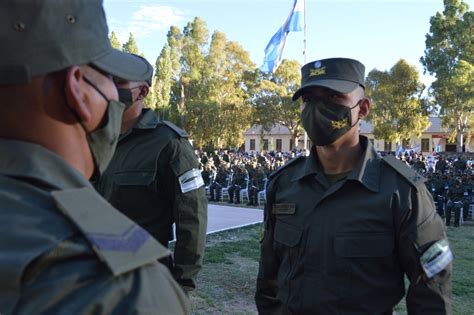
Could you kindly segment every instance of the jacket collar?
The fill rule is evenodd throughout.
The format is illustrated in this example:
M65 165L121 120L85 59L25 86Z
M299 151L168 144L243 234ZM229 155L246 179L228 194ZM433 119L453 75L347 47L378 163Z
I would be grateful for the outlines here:
M159 123L159 119L152 109L147 108L142 110L141 116L133 128L136 129L155 129Z
M346 180L355 180L359 182L371 191L378 192L380 183L380 162L381 160L367 137L363 136L359 136L360 145L363 149L363 153L359 161L356 166L348 176ZM299 180L309 175L324 176L320 163L318 159L315 146L311 147L311 154L306 159L303 165L294 174L292 178L293 182Z

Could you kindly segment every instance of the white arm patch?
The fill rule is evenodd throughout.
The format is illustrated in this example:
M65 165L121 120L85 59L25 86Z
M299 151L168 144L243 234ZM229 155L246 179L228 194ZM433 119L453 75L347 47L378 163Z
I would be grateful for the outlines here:
M199 188L205 185L201 174L201 171L197 169L193 169L191 170L186 172L179 177L179 181L181 189L182 192L185 193Z
M440 272L447 267L449 263L453 260L453 255L448 242L445 238L442 240L438 241L428 248L423 254L420 259L421 264L424 271L427 277L431 278Z

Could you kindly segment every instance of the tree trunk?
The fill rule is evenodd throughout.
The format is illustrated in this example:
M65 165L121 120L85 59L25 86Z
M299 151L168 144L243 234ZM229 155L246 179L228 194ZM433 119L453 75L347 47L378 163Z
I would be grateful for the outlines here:
M456 140L456 151L458 152L462 152L463 141L463 137L464 125L462 117L458 117L457 121Z
M462 152L463 142L463 135L462 131L458 130L457 129L456 138L456 151L458 152Z
M179 126L185 130L186 130L184 113L185 105L185 88L183 84L181 82L180 84L180 98L178 104L178 109L180 118L180 122L181 126Z

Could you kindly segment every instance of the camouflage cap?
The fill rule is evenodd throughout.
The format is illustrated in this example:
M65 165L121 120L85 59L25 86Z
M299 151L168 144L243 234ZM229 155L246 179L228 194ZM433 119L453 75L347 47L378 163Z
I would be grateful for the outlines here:
M116 50L111 47L108 37L108 28L101 0L2 0L0 4L0 37L5 42L0 49L0 84L27 84L33 77L64 69L73 65L91 64L107 73L126 80L135 81L141 80L144 73L149 71L142 61L134 56Z
M296 101L301 95L304 89L313 86L325 87L344 94L352 92L358 86L365 88L364 84L365 66L357 60L345 58L331 58L311 62L302 67L301 72L302 76L301 83L301 87L297 90L293 96L293 101Z

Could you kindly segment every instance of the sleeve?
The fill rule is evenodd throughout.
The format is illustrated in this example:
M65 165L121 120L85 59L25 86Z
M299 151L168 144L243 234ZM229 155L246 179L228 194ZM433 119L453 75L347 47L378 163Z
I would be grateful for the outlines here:
M207 200L203 181L199 169L199 164L193 150L192 146L186 138L181 138L172 140L160 155L159 162L159 168L165 170L165 180L170 183L169 188L169 195L172 199L171 202L176 229L176 240L173 259L174 259L174 265L172 271L173 275L180 285L187 291L196 288L195 279L202 266L206 238L207 222Z
M405 192L401 192L399 199L396 203L398 208L396 212L398 217L395 221L398 225L397 230L399 258L410 283L406 299L408 314L451 314L451 294L452 253L448 243L443 222L435 210L434 202L427 189L422 184L417 187L409 186Z
M190 314L189 302L185 294L174 280L166 267L157 262L145 265L114 277L110 270L98 258L84 238L74 237L63 241L55 248L43 254L28 266L22 279L21 298L16 305L13 314L183 314Z
M278 290L277 278L278 274L279 264L273 245L274 222L274 218L271 214L271 206L273 203L272 182L270 182L267 189L267 196L264 208L264 217L263 230L261 238L261 252L256 287L255 301L259 314L279 314L284 306L277 298Z

